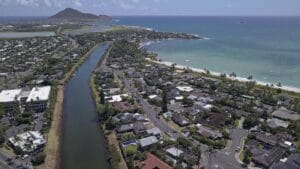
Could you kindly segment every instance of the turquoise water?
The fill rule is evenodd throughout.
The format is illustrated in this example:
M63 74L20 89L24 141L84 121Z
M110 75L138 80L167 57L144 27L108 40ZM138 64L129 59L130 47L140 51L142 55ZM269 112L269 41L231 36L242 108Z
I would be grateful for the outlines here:
M280 82L284 85L296 87L300 88L300 17L119 17L117 24L124 25L133 25L152 28L161 31L170 31L192 33L208 38L203 40L170 40L153 43L146 48L158 53L163 60L177 63L178 64L202 69L206 68L212 71L227 73L235 72L238 76L245 77L252 75L257 80L276 84Z

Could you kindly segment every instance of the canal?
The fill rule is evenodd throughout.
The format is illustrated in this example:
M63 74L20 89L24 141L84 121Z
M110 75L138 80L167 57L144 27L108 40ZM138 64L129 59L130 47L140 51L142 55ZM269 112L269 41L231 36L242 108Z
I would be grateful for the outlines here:
M89 79L98 62L104 53L108 45L103 45L98 47L80 67L74 76L70 80L65 87L64 110L62 126L61 163L60 169L109 169L110 167L107 158L106 144L104 136L100 130L97 118L96 110L89 85Z

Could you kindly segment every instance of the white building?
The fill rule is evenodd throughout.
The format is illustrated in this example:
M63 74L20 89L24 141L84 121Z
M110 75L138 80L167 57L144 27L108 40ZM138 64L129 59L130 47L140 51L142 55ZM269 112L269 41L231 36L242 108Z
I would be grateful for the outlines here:
M181 156L184 152L181 150L174 147L170 147L172 148L166 149L166 152L173 157L180 157L180 154Z
M194 90L192 87L188 86L180 86L176 87L179 91L184 92L190 92Z
M36 131L30 131L23 133L16 135L18 136L12 137L8 139L10 144L15 148L19 148L24 152L29 153L38 149L44 146L46 142L43 136L40 132Z
M14 110L13 109L18 105L18 96L21 92L23 90L19 89L15 89L11 90L5 90L1 91L0 96L0 104L3 104L4 108L6 112L10 112Z
M31 91L26 101L26 110L43 111L48 108L48 100L50 95L51 87L52 86L45 86L43 87L34 87Z
M157 138L154 136L150 136L148 137L144 137L146 138L139 139L139 141L141 148L145 148L158 142Z

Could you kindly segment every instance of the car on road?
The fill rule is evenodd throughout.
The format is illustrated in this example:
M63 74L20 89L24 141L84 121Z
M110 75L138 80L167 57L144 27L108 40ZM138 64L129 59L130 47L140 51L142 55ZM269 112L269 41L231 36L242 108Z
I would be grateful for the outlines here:
M235 151L238 152L239 152L241 147L239 146L238 145Z

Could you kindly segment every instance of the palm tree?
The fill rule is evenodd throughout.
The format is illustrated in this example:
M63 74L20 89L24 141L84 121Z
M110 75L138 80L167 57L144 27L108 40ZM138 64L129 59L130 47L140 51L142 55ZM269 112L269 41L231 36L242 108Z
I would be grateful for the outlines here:
M196 159L198 163L198 168L200 168L200 164L201 156L202 152L201 154L201 147L202 146L198 145L194 147L193 147L192 151L194 155L195 155L197 159Z

